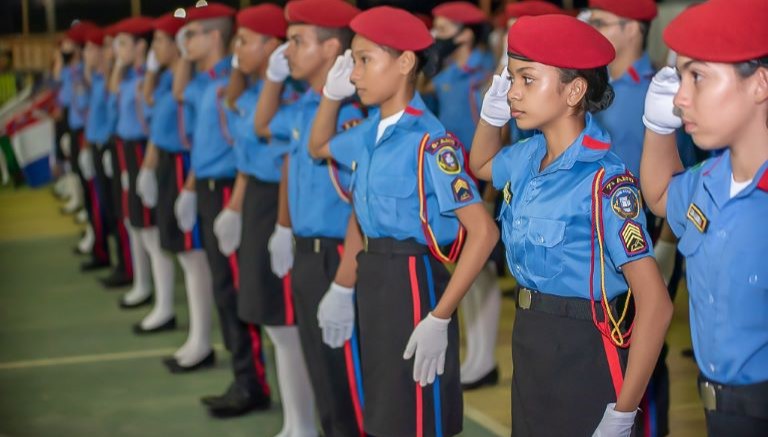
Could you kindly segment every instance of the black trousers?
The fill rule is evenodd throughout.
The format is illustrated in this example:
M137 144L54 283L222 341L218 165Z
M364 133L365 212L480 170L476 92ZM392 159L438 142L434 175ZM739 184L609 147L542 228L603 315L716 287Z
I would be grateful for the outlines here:
M128 181L127 203L123 206L127 208L127 215L130 221L131 226L138 228L146 228L155 226L155 209L145 207L137 192L137 177L142 164L146 145L145 141L131 141L118 139L116 148L117 156L112 158L117 158L119 167L121 168L121 179L123 172L127 173ZM125 184L125 180L120 182Z
M334 278L339 265L343 241L323 238L296 238L295 258L292 272L295 309L302 347L313 389L322 430L325 436L352 437L359 437L363 428L362 405L362 381L356 376L356 370L360 365L360 358L357 329L350 340L342 348L332 349L323 342L321 330L318 325L317 314L319 304Z
M238 316L238 294L239 268L236 253L229 257L224 256L219 250L214 230L214 221L230 198L233 184L233 179L209 179L196 181L197 204L203 247L209 263L212 275L214 299L226 348L230 352L235 382L240 386L254 394L269 395L270 390L266 380L263 346L261 339L261 331L259 326L243 322Z
M109 236L113 237L116 248L117 262L115 269L129 279L133 276L129 237L120 213L119 204L115 199L115 189L112 179L106 176L103 160L104 153L114 150L114 145L111 141L101 147L92 145L92 153L94 158L95 176L94 180L97 198L102 215L103 227Z
M699 376L700 396L705 396L700 386L705 380L716 387L716 410L705 410L708 437L763 437L768 436L768 381L740 386L721 385L707 379L701 375Z
M71 167L76 174L83 193L83 206L88 215L89 222L93 229L95 236L94 245L92 251L92 257L95 261L102 262L110 262L110 254L106 236L107 232L104 226L103 213L101 206L98 200L97 186L97 182L95 177L89 181L84 178L79 162L81 150L87 146L85 141L83 129L70 130L71 141L70 154L69 158Z

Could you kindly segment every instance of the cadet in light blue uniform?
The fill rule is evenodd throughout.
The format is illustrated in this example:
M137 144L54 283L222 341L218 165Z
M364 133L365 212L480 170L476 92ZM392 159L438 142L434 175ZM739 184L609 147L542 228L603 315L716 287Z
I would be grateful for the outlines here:
M643 120L647 129L642 163L643 193L655 214L665 216L674 234L679 238L678 249L686 259L692 343L700 373L698 387L706 415L708 436L763 436L768 428L768 272L766 261L768 253L768 230L765 225L765 216L768 212L768 95L765 84L768 71L768 28L753 28L750 23L768 21L768 3L743 0L708 2L686 9L668 25L664 33L664 42L678 54L675 67L665 67L654 77L648 92ZM685 171L676 152L676 132L682 125L698 147L705 151L719 154ZM723 22L729 25L715 30L710 27L712 22Z
M202 242L212 276L213 295L224 340L231 357L234 380L222 395L202 397L201 401L214 417L223 418L237 416L268 408L270 403L270 388L266 380L260 332L260 327L242 321L238 316L238 292L240 271L236 252L227 257L220 252L214 228L215 219L230 201L236 170L233 136L230 127L224 96L231 69L232 59L227 53L233 30L234 9L222 4L212 2L186 9L187 24L185 28L184 49L187 53L184 61L196 63L198 71L184 89L182 122L184 129L191 138L190 170L184 188L175 202L175 213L180 229L185 232L192 231L199 219ZM203 366L210 366L215 362L212 353L187 369L191 370Z
M351 51L338 59L325 84L324 97L313 128L311 150L314 157L332 158L353 171L352 188L353 219L348 225L344 256L334 281L319 306L317 315L325 343L336 348L353 333L356 299L362 356L361 368L365 399L364 421L366 434L380 436L450 436L461 432L462 422L458 346L458 323L453 313L499 238L496 227L482 206L475 182L466 171L463 147L428 109L415 89L415 79L424 68L426 75L433 74L435 66L428 56L434 41L424 23L403 9L376 7L360 14L350 24L356 34ZM338 109L340 99L356 92L366 106L379 106L366 121L346 132L334 136L332 109ZM458 262L452 278L443 263ZM462 243L466 256L459 257ZM381 22L392 23L386 27L379 26ZM402 71L405 63L411 71Z
M616 55L609 41L588 25L566 15L521 16L511 27L508 35L509 63L503 74L495 76L484 102L472 152L472 167L478 177L491 180L504 196L500 216L509 267L521 287L518 294L513 347L514 374L512 392L513 434L517 436L554 435L599 435L630 437L640 401L656 363L673 309L654 259L636 178L612 151L609 136L592 114L608 107L613 99L606 66ZM543 132L502 150L501 129L513 116L522 129L537 129ZM631 295L635 297L635 326L630 330L626 310ZM634 352L627 354L631 331ZM555 35L543 44L540 35Z

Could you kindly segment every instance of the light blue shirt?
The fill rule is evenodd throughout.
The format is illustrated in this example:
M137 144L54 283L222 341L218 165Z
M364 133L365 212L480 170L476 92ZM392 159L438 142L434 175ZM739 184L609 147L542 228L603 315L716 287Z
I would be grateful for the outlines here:
M225 109L224 94L230 72L231 57L226 57L217 63L211 71L198 72L185 90L184 99L190 110L185 119L186 129L193 129L191 159L191 167L197 178L223 179L236 177L236 163L234 151L234 138L229 128L230 116Z
M132 68L126 72L125 76L119 86L119 92L117 96L117 120L116 133L121 139L130 141L143 140L147 139L149 132L149 112L146 106L143 98L141 85L145 74Z
M691 331L696 360L701 371L706 377L719 383L739 385L768 381L768 227L765 222L768 215L768 162L764 163L749 186L730 199L730 186L732 175L730 151L726 152L674 177L669 185L667 205L667 219L673 231L679 238L678 249L686 258Z
M100 148L107 143L114 132L116 120L113 116L115 113L109 110L109 94L107 88L107 80L102 74L94 73L91 78L91 84L88 114L85 129L85 137L88 142Z
M290 140L291 144L290 149L288 171L288 189L289 207L293 233L300 237L344 238L351 208L341 197L333 181L338 181L340 190L348 191L350 183L350 171L340 167L331 160L315 160L309 155L308 144L311 129L320 100L320 95L312 89L308 89L297 102L290 106L291 110L279 111L269 125L271 135L279 140ZM356 105L348 103L342 106L339 116L337 129L342 130L348 123L362 118L362 113Z
M593 279L595 298L600 299L600 260L596 234L593 238L593 185L596 174L601 168L605 170L598 194L603 206L599 210L602 217L604 249L606 294L609 300L627 291L628 286L620 268L625 264L652 255L653 249L646 227L646 223L636 179L627 173L626 167L615 154L609 151L610 145L608 136L591 115L587 113L585 129L568 149L543 170L538 170L546 152L546 139L541 133L503 149L492 161L492 184L504 193L499 220L502 224L502 234L510 270L520 285L549 294L567 297L590 298L590 283L591 245L595 245L595 274Z
M460 224L455 214L455 210L481 201L476 185L465 169L464 152L454 138L449 136L441 123L426 107L421 97L417 92L397 123L386 128L380 139L376 140L377 130L381 117L378 110L374 111L368 119L358 126L333 138L330 143L330 149L333 156L340 164L353 170L353 203L357 219L364 235L374 238L393 238L399 240L413 239L422 244L428 245L420 219L420 207L418 185L418 169L419 149L423 140L428 144L424 153L424 185L427 203L428 222L440 246L450 244L455 240Z
M470 150L476 126L479 119L481 105L477 104L479 95L482 102L483 89L492 76L495 65L494 59L491 53L476 49L471 52L466 64L462 67L453 62L432 79L434 85L438 103L438 118L447 131L451 132L462 142L466 149Z
M179 108L180 104L175 98L172 91L173 75L171 71L167 69L158 77L155 89L153 95L154 104L152 108L149 130L150 134L149 137L151 142L158 148L171 153L176 153L187 151L181 139L181 128L179 125Z
M653 76L655 72L647 52L642 57L633 63L625 74L616 80L611 82L615 95L613 102L610 107L596 114L597 120L603 125L610 135L612 148L611 149L627 166L633 175L639 175L640 163L645 132L645 128L642 119L644 113L645 97Z
M68 105L69 109L68 114L68 124L71 129L80 129L84 128L88 114L90 95L90 91L85 81L82 63L75 66L69 69L68 80L67 80L69 91Z

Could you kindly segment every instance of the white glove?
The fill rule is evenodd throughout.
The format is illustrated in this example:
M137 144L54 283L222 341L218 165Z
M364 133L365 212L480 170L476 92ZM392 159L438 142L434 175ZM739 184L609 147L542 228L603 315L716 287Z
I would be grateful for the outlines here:
M188 30L186 26L179 29L175 37L176 44L182 59L187 59L188 55L187 50L185 46L187 32Z
M322 299L319 305L317 315L319 325L322 331L323 338L323 342L331 348L339 348L343 346L345 342L351 338L353 332L355 320L354 289L342 286L333 282Z
M104 169L105 176L111 179L113 176L112 158L111 151L107 149L104 152L102 156L102 162Z
M130 185L130 180L129 173L126 171L122 171L120 175L120 179L121 187L123 191L129 191Z
M283 82L290 76L290 70L288 61L284 54L287 48L289 43L287 42L276 48L270 56L266 73L267 79L273 82Z
M137 193L145 207L152 208L157 205L158 193L157 178L154 170L143 167L139 170L136 183L137 187Z
M146 64L146 68L148 72L156 72L160 69L160 65L155 52L154 49L150 49L147 57Z
M90 148L85 148L80 151L78 157L78 162L82 176L87 182L93 179L95 175L95 171L93 157L92 153Z
M610 403L607 406L603 417L592 437L630 437L635 418L637 411L629 412L619 412L615 410L615 403Z
M235 252L239 247L241 242L242 216L240 212L237 212L229 208L224 208L218 215L214 222L214 234L216 235L220 252L226 256L228 256Z
M508 72L505 68L500 75L494 75L492 83L485 95L482 103L481 118L490 124L497 127L501 127L508 123L511 118L510 111L510 107L507 100L507 95L510 89L511 85Z
M643 122L647 128L659 134L664 135L670 134L682 126L682 120L675 112L673 100L680 86L680 80L675 70L671 67L664 67L654 76L646 95L645 104L645 112L643 116Z
M234 54L231 59L231 67L233 70L237 70L239 67L239 58L237 54Z
M292 229L277 224L274 231L269 240L268 245L268 249L270 253L271 263L271 268L274 274L281 278L287 275L292 268L294 259L293 248L293 238Z
M413 375L414 381L419 382L421 386L433 383L437 375L442 375L444 371L446 350L448 345L448 336L447 331L451 319L439 319L429 313L417 326L411 335L406 347L403 357L407 361L415 355Z
M174 211L179 228L184 232L188 232L192 230L197 220L197 202L196 193L186 189L182 189L174 205Z
M323 93L329 100L339 101L352 96L355 92L355 86L351 83L350 78L354 66L354 62L352 58L351 50L347 49L344 54L338 56L333 66L327 75L326 82L323 89Z

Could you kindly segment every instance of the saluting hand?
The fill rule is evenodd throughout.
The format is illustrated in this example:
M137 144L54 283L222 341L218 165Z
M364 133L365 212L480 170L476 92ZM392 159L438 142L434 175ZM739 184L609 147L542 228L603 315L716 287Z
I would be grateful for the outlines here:
M484 97L481 112L481 118L493 126L498 127L502 127L509 122L511 118L507 95L511 86L508 70L505 68L501 73L493 76L493 80L491 85Z
M678 128L682 127L682 119L676 114L673 100L680 87L680 80L674 68L670 67L664 67L654 76L646 95L645 104L645 112L643 116L643 122L647 128L661 135L667 135L672 133Z
M323 89L323 93L328 99L338 101L343 100L355 94L355 86L351 83L350 78L354 66L354 62L352 57L351 50L347 49L343 55L339 55L330 71L328 73L325 85Z
M440 319L429 313L415 328L407 344L403 357L406 361L415 356L413 371L413 379L422 386L433 383L436 377L444 373L446 351L448 344L448 336L447 331L451 319Z
M286 42L276 48L270 56L266 73L267 79L273 82L283 82L289 77L290 73L289 63L285 55L285 51L290 43Z
M345 342L351 338L354 328L355 318L354 295L354 289L342 286L333 282L319 304L317 316L318 320L323 336L323 342L331 348L338 348L343 346Z

